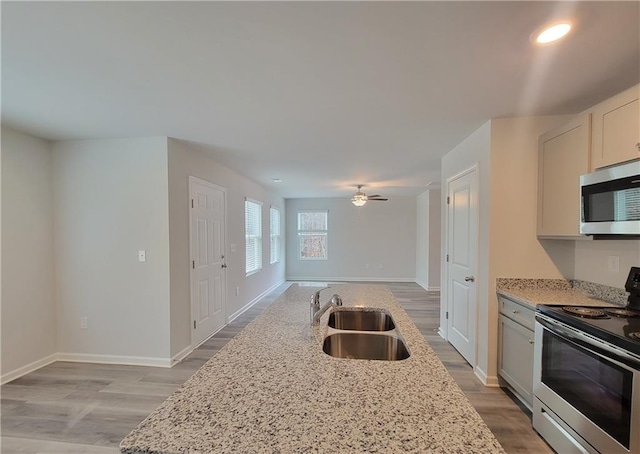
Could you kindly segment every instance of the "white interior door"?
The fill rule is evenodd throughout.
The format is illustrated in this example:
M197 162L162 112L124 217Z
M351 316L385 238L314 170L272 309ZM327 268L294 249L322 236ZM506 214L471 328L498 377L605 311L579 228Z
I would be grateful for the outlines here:
M477 267L478 235L478 203L477 170L475 167L447 181L447 237L448 241L447 274L447 309L448 315L447 324L449 341L471 365L475 365L476 340L477 300L477 290L475 282Z
M226 273L225 250L225 189L191 176L189 180L190 194L190 240L191 262L191 283L192 347L196 346L226 325Z

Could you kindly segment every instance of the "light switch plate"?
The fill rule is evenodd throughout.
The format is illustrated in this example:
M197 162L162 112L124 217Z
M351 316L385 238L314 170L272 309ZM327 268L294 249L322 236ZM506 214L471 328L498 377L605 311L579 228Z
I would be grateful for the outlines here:
M144 250L139 250L138 253L138 261L141 262L146 262L146 251Z

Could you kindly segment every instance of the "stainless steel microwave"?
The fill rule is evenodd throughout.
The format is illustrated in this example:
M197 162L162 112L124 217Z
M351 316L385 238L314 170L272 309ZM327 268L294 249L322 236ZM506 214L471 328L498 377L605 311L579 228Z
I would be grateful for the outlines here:
M580 176L581 196L581 214L580 233L588 235L627 235L640 236L640 160L635 160L627 163L601 169L589 174Z

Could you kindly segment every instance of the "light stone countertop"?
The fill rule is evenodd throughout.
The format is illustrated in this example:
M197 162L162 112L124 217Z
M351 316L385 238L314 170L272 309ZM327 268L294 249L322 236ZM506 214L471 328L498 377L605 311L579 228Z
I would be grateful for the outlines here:
M309 297L316 288L293 285L258 317L222 349L121 442L122 453L401 453L504 453L503 449L387 287L383 285L348 284L335 286L322 292L322 304L335 292L341 295L345 307L364 306L385 309L391 313L411 353L408 359L400 361L375 361L334 358L322 352L321 342L327 329L328 312L323 316L319 327L311 329L309 325Z
M537 304L542 304L576 306L625 306L627 294L624 290L581 281L572 281L557 279L497 279L497 294L535 308Z

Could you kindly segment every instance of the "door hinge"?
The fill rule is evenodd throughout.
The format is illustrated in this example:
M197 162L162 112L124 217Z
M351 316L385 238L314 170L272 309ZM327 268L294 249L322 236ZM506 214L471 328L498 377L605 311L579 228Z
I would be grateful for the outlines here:
M445 314L445 317L448 321L449 315L448 310Z
M446 203L449 204L450 204L450 196L447 196Z
M193 328L196 329L196 321L194 320L193 324Z
M194 208L194 199L191 199L191 207Z
M449 262L449 254L446 254L446 262Z
M195 269L195 260L192 260L192 268Z

